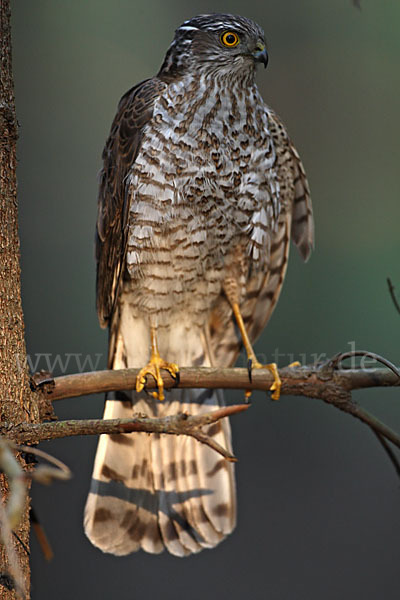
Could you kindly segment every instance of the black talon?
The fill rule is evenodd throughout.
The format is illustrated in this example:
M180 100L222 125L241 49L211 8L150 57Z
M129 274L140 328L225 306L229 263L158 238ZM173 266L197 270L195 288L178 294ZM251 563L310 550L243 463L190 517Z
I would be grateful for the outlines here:
M248 375L250 383L252 383L252 359L250 358L249 357L247 365Z
M174 386L172 387L177 387L179 385L180 381L180 372L178 371L173 375L172 373L171 375L174 380Z

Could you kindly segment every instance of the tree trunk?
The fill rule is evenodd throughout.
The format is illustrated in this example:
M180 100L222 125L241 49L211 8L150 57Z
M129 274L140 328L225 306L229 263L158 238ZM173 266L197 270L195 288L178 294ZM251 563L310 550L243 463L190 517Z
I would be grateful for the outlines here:
M17 221L16 174L16 154L17 124L15 110L11 55L10 9L9 0L0 0L0 233L0 420L13 424L29 421L36 421L36 410L29 384L26 362L26 351L24 337L24 325L21 301L18 225ZM29 499L28 494L22 521L15 532L22 542L15 536L13 541L26 583L27 594L29 594L29 557L27 553L29 546ZM16 598L15 592L7 589L13 585L9 575L8 559L3 546L0 546L0 599ZM5 475L0 475L0 493L3 502L7 500L8 490L8 483Z

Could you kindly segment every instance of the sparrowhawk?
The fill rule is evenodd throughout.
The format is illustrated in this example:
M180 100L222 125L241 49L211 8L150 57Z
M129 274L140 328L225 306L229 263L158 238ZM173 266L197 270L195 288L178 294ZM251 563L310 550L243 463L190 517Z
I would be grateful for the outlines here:
M193 17L177 29L158 75L134 86L122 97L103 154L97 221L97 307L101 325L109 328L109 368L142 368L135 390L107 396L104 418L130 417L135 413L158 416L202 413L224 404L220 391L173 389L164 394L161 371L166 368L176 378L180 366L209 366L224 367L233 365L243 344L254 366L258 366L251 345L267 323L280 294L288 259L290 237L307 260L313 244L313 218L308 186L301 160L278 116L264 103L255 83L256 66L268 58L263 30L250 19L227 14L212 14ZM179 557L215 546L234 529L236 518L234 467L209 448L186 436L136 433L100 436L91 487L85 510L85 530L92 543L106 552L122 555L141 549L157 554L165 548ZM219 444L231 449L230 425L227 418L207 429ZM149 375L156 378L159 392L147 395L143 388ZM275 372L274 397L279 397L279 378Z

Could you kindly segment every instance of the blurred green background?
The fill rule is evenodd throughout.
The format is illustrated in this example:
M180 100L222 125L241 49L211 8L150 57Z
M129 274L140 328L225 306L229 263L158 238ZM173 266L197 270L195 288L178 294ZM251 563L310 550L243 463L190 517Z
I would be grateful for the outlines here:
M107 0L18 0L12 3L13 44L17 110L20 127L19 154L19 191L23 294L28 350L34 368L45 368L60 356L56 374L62 371L75 372L88 355L97 368L105 367L107 335L99 328L95 311L93 242L100 154L120 97L133 84L157 72L175 29L184 20L200 12L234 12L253 18L266 30L270 59L267 71L259 70L258 83L265 100L282 116L303 159L311 186L316 222L316 250L306 266L293 251L281 301L256 349L267 357L279 350L281 366L298 356L307 361L353 347L375 351L399 364L400 319L389 297L385 278L390 275L400 291L399 246L399 188L400 2L363 0L361 12L348 0L287 0L214 2ZM398 477L372 434L356 420L316 401L286 397L274 404L258 393L248 414L233 419L234 445L238 460L239 521L235 533L216 549L187 559L139 554L120 559L102 554L85 539L81 523L96 441L82 438L43 444L43 448L67 462L75 474L73 482L34 489L34 504L54 547L56 558L47 565L32 539L33 599L131 598L215 598L322 599L397 599L400 580L398 557L400 491ZM394 390L371 390L356 394L356 399L391 426L400 430L399 394ZM61 418L100 417L104 399L92 397L58 402L55 409ZM227 394L229 401L241 400L241 394Z

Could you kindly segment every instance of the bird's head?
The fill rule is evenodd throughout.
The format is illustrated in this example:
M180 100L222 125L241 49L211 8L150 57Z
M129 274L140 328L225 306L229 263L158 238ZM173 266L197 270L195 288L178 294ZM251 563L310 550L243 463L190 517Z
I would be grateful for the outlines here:
M204 72L217 74L217 72L254 74L256 63L262 63L267 66L268 58L264 32L256 23L248 19L237 15L223 14L208 14L197 16L185 22L176 30L174 40L169 48L159 74L163 78L174 78L189 72Z

